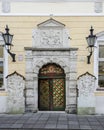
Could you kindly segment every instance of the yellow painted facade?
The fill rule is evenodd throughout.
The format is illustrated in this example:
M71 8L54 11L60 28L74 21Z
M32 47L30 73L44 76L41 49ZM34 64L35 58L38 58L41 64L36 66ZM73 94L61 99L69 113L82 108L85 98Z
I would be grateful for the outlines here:
M95 96L104 96L104 91L96 91L95 94Z
M87 64L87 55L89 54L87 48L87 43L85 38L89 35L89 30L92 25L94 29L94 34L101 32L104 30L104 17L102 16L68 16L66 17L54 17L52 18L66 25L66 27L69 31L69 34L71 38L70 43L69 43L71 48L72 47L78 48L78 52L77 69L77 77L82 74L88 71L89 73L94 74L94 60L92 56L91 59L91 64ZM10 29L10 33L15 35L14 36L13 39L13 43L12 52L16 54L16 61L17 62L13 63L10 56L8 56L9 58L9 64L8 74L12 73L15 71L16 71L24 76L25 76L25 52L24 47L32 47L32 33L33 29L37 27L37 24L41 23L50 18L51 17L47 17L25 16L0 16L0 31L4 32L5 31L4 29L6 25L8 25ZM23 57L23 60L21 61L18 60L20 55L24 56Z
M0 91L0 96L7 96L8 94L8 93L4 91Z

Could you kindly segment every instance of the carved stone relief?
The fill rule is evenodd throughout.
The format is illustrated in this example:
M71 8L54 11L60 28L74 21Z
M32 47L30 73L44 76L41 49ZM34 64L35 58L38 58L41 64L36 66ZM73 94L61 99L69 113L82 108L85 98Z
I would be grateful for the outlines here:
M24 94L25 82L23 77L16 72L14 72L14 73L8 76L7 77L7 81L8 87L7 86L8 98L7 100L9 101L7 102L8 104L8 112L11 113L23 113L25 111L25 107Z
M78 82L79 96L81 97L82 96L86 96L93 95L94 94L95 86L95 77L91 75L88 73L85 74L81 77L79 77Z
M94 114L95 112L95 98L94 94L95 88L95 80L96 80L95 76L92 75L87 72L85 74L81 75L78 79L77 83L78 87L78 113L81 114Z
M48 47L51 48L51 47L53 48L57 47L60 48L65 47L69 47L69 35L68 31L64 28L63 29L63 24L60 23L55 21L54 19L50 19L46 21L46 25L45 22L41 24L38 26L36 27L38 28L33 30L33 36L32 34L33 40L33 47L37 47L44 48Z
M48 56L44 56L44 60L42 55L40 59L40 57L38 58L34 57L33 62L34 73L38 73L40 68L44 65L50 63L55 63L59 65L64 69L66 73L69 73L69 69L68 64L71 62L67 59L69 58L63 58L59 56L58 57L52 56L53 57Z

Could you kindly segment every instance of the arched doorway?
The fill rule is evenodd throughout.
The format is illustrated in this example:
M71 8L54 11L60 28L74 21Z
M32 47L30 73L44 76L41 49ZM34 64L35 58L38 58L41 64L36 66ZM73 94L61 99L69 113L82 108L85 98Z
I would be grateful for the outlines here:
M53 64L49 63L51 64L44 65L39 71L39 73L38 78L39 76L38 85L38 106L39 110L48 111L64 111L65 109L65 74L63 69L58 65L51 63Z

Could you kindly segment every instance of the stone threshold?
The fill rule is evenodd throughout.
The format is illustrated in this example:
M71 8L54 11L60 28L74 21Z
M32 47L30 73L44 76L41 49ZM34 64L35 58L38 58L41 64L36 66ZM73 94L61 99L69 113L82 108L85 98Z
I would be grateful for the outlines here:
M64 111L39 111L36 113L67 113Z

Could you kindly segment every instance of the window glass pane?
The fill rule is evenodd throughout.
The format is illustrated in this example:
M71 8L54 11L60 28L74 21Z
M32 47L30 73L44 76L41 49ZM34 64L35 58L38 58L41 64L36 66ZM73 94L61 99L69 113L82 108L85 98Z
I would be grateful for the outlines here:
M0 59L1 57L0 66L0 87L4 86L3 85L3 59L2 61L3 55L3 48L4 47L0 46Z
M99 58L104 58L104 45L100 45L99 48Z
M3 83L3 61L0 61L0 87L2 87Z
M3 48L4 47L0 46L0 58L3 58Z
M100 87L104 87L104 60L103 62L99 62L99 85Z

